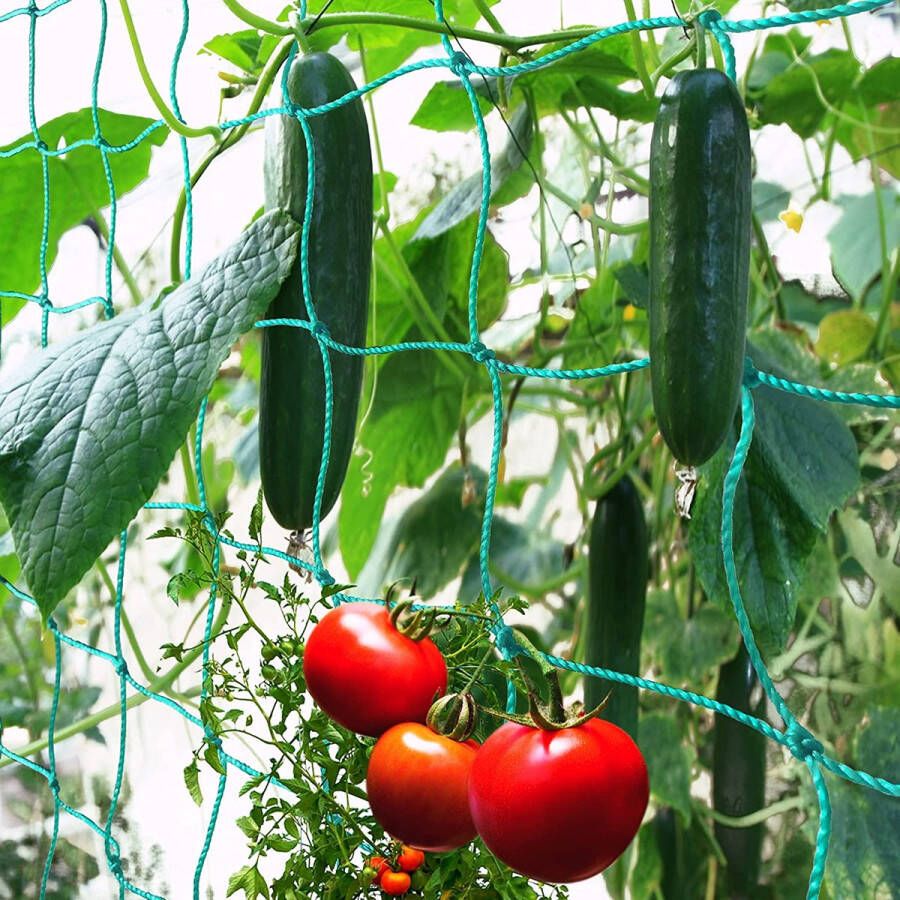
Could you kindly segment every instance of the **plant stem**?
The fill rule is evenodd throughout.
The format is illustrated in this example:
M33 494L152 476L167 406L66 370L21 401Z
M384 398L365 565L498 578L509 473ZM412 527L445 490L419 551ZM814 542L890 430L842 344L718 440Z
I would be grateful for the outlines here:
M639 31L632 31L631 38L635 61L635 66L645 94L649 100L654 97L654 86L647 69L641 37ZM633 0L623 0L629 21L634 21L638 18L634 7Z
M802 797L790 797L778 801L768 806L749 814L738 817L729 816L711 808L702 807L704 812L708 814L714 821L732 828L748 828L759 824L774 816L779 815L794 809L802 809L807 805Z
M643 452L651 443L657 432L653 431L648 431L623 460L620 466L606 479L598 486L585 483L585 494L588 499L598 500L607 494L630 469Z
M39 687L30 663L30 659L23 646L15 627L15 619L8 610L4 608L3 615L3 621L11 641L19 657L32 700L32 705L37 709L39 702Z
M474 5L491 28L498 34L505 35L505 31L498 19L485 1L486 0L474 0Z
M101 710L57 731L54 736L54 742L57 747L62 741L93 728L107 720L122 715L121 703L117 702ZM146 689L155 694L165 694L182 673L194 663L202 654L204 645L202 644L187 655L164 675L157 678L148 685ZM46 737L28 744L15 752L21 756L28 757L45 750L49 742ZM213 625L210 636L210 642L215 639L227 620L230 603L224 602ZM152 698L140 692L128 698L124 707L129 710L141 705ZM0 760L0 769L13 765L15 761L7 758Z
M221 130L216 126L207 126L199 128L192 128L180 122L166 104L153 82L145 61L129 6L128 0L119 0L120 6L136 63L142 80L150 97L163 119L170 129L185 137L199 137L207 135L218 137Z
M776 317L780 321L788 320L781 291L782 284L761 223L757 215L752 213L752 227L757 244L764 258L766 269L765 273L771 285L773 293L773 299Z
M624 235L639 233L646 228L647 221L624 224L617 223L593 213L589 216L591 223L601 229L611 234ZM548 181L544 180L542 185L546 191L569 206L576 214L580 209L580 205L576 200Z
M273 52L259 76L256 90L247 109L247 115L252 115L259 110L277 72L286 59L294 42L292 38L285 38ZM179 283L182 279L180 263L180 250L183 222L186 210L186 193L182 187L173 216L170 246L170 277L174 283ZM225 138L214 145L201 160L191 176L190 185L194 187L216 157L239 141L249 129L251 123L246 123L230 131Z

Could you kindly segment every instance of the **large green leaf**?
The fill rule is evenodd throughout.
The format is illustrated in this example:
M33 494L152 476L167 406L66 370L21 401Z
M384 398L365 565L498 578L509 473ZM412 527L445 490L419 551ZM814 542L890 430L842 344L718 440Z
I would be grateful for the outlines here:
M749 91L750 99L754 102L760 121L764 124L786 124L803 139L814 135L827 111L819 94L831 105L838 105L852 93L854 83L860 71L859 61L849 51L832 49L818 56L811 56L799 62L790 61L785 69L768 80L763 88ZM765 53L756 65L771 65L775 60L766 60ZM757 71L751 84L759 84Z
M40 155L30 148L0 162L0 177L3 187L0 195L0 289L32 294L40 285L39 255L44 217L42 164ZM47 161L51 203L48 226L47 267L53 264L61 235L110 204L110 194L100 152L93 146L83 146L59 157L49 157ZM120 197L140 183L147 175L153 146L162 144L169 133L166 128L157 128L128 152L107 154L116 195ZM40 137L51 149L94 137L95 131L90 107L52 119L39 126ZM121 145L130 141L152 124L153 120L99 109L99 119L102 136L111 145ZM3 298L3 322L9 321L23 304ZM0 150L8 150L34 139L28 133Z
M670 805L680 813L685 824L691 820L690 793L691 771L695 755L689 743L685 741L676 718L672 714L652 713L640 718L639 746L646 760L650 779L651 794L661 804Z
M482 196L482 174L480 170L456 185L435 207L418 228L414 240L437 237L460 223L480 207ZM502 150L491 158L490 177L492 196L522 164L527 156L532 142L534 123L526 105L521 105L510 119L510 135Z
M805 561L814 548L817 532L824 529L832 512L840 507L859 484L859 465L855 441L845 422L826 404L765 387L755 390L756 428L744 472L735 499L735 557L742 594L758 643L766 652L777 653L785 646L796 612L798 589L805 573ZM712 600L729 605L719 538L721 523L722 484L736 440L734 435L702 470L690 531L690 547L702 585ZM749 353L760 368L785 377L796 377L759 348L750 347Z
M841 217L828 232L834 275L851 296L858 297L874 277L881 271L882 249L878 202L874 192L862 195L839 197L835 202L844 209ZM900 243L900 192L889 188L882 188L881 193L885 234L885 253L889 255Z
M897 836L900 831L900 805L895 798L834 778L830 783L833 808L833 829L826 871L826 881L833 897L891 898L900 895L900 856L897 852ZM856 735L856 762L859 767L873 774L897 782L900 778L900 769L897 764L900 747L900 708L875 707L869 710L868 725Z
M400 578L416 579L418 594L427 599L459 575L461 568L478 543L486 477L483 471L472 469L464 471L458 462L443 471L435 483L403 512L393 530L387 547L364 573L365 585L376 590Z
M434 84L425 97L411 120L411 124L421 128L437 131L471 131L474 127L473 111L468 95L458 78L451 81L440 81ZM494 107L492 100L497 100L496 78L486 78L484 82L479 79L473 82L480 109L483 115L487 116Z
M279 41L274 35L260 33L257 29L248 29L233 33L216 35L204 44L200 52L217 56L244 71L253 74L258 73L265 65Z
M461 381L443 366L435 351L398 353L390 357L380 370L374 405L357 438L357 448L351 460L343 489L338 525L342 557L350 575L355 578L365 564L380 529L385 503L398 485L420 487L442 464L459 425L462 390Z
M738 647L738 631L733 615L717 606L703 603L688 620L682 616L672 593L667 590L651 591L648 597L645 629L647 648L653 650L655 660L659 660L665 682L677 685L688 684L694 687L702 687L703 679L717 666L733 657Z
M45 618L145 503L168 468L232 344L262 314L289 273L298 245L297 225L278 210L257 220L238 240L199 275L172 292L158 308L148 304L103 323L41 353L0 388L0 498L9 519L25 578Z

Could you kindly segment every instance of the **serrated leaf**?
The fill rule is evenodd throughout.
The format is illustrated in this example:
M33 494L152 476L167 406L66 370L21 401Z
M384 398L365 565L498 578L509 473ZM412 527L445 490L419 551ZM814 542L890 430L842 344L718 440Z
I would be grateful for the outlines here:
M30 148L2 161L2 191L0 195L0 245L4 248L0 258L0 289L32 293L40 286L39 254L43 225L43 202L34 202L44 194L41 156ZM47 265L52 266L61 236L110 203L109 189L100 152L90 145L47 160L51 199L48 227ZM107 156L118 199L145 179L149 168L152 149L166 140L170 130L161 127L153 131L132 149L124 153L112 153ZM91 108L85 108L58 117L39 125L40 138L52 149L94 138L95 132ZM99 108L99 121L102 135L111 146L121 145L131 141L153 123L152 119L120 114ZM24 302L5 297L2 302L2 322L7 325ZM33 140L33 135L28 133L0 149L7 150Z
M218 749L215 745L209 744L205 749L203 753L204 759L211 768L220 775L224 775L226 771L225 765L220 758Z
M798 588L805 574L805 561L814 548L817 532L824 529L833 511L839 509L859 484L859 466L855 439L842 419L825 403L791 395L764 386L754 391L756 427L745 470L735 497L735 558L743 598L758 643L769 654L783 650L795 617ZM701 478L690 529L689 544L702 585L710 598L730 609L720 544L722 483L736 439L734 433L724 447L701 470ZM758 368L789 378L797 377L756 346L747 348Z
M680 813L684 822L689 822L691 817L691 801L690 797L691 771L695 753L684 738L674 717L660 713L652 713L641 717L638 743L647 763L650 780L651 794L662 804L671 806Z
M103 323L39 354L0 388L0 500L6 510L26 580L45 619L149 498L167 470L231 346L265 310L289 272L296 253L299 227L284 213L276 211L255 222L238 241L197 276L178 288L155 310L150 303Z
M413 241L436 237L448 231L479 209L482 196L482 173L479 171L458 184L447 193L420 225L414 237ZM491 195L497 192L511 175L518 169L528 155L533 137L534 123L527 106L522 104L510 119L510 135L503 149L491 158Z
M269 900L270 896L268 885L265 879L257 867L248 865L244 867L230 877L227 886L226 897L229 897L243 890L246 900L257 900L260 896Z
M191 797L197 806L201 806L203 802L203 797L199 782L199 768L196 759L192 759L191 763L183 770L184 783Z

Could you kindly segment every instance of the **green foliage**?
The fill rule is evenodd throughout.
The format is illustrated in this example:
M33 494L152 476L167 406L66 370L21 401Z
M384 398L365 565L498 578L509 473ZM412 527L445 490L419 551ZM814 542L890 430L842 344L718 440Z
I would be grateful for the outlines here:
M641 717L638 739L640 748L646 759L650 780L651 795L661 804L669 805L679 812L685 824L691 820L691 802L690 795L691 773L695 752L693 748L685 742L679 722L670 714L652 713Z
M2 161L4 189L0 195L0 244L5 248L0 260L0 282L5 290L33 293L40 287L39 251L42 233L43 205L35 200L43 196L42 157L31 149ZM52 266L62 234L89 218L95 217L110 204L110 189L100 155L93 146L81 146L62 156L46 157L51 200L47 236L47 267ZM169 132L160 127L126 153L111 153L107 157L116 194L120 198L147 177L153 147L163 144ZM95 130L90 107L55 118L38 126L40 138L51 150L94 138ZM137 137L154 120L98 109L102 137L112 146L124 144ZM21 301L2 300L3 323L8 323L23 305ZM35 139L30 132L0 149L8 150Z
M272 213L251 226L242 238L202 273L173 292L160 307L130 311L97 326L67 344L54 345L0 392L0 498L9 518L23 572L45 619L155 490L195 418L199 406L235 340L261 315L288 273L297 249L297 227L280 213ZM74 473L78 479L78 491L61 487Z

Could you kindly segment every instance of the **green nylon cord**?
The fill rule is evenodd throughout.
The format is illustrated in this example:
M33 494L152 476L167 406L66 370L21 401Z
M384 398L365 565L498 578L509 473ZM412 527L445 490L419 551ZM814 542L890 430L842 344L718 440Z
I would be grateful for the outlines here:
M300 254L302 292L308 320L281 319L258 322L256 327L298 327L314 335L322 358L325 387L325 431L314 505L312 537L313 563L265 546L262 552L308 571L322 586L335 583L322 559L320 539L321 507L330 452L333 404L330 352L367 356L404 352L459 352L487 370L491 385L493 424L492 443L479 550L482 589L495 615L491 628L497 648L506 659L523 652L499 614L489 573L490 542L503 430L503 375L569 380L608 377L648 367L649 359L643 358L583 369L538 368L503 362L481 342L478 327L478 279L486 234L491 190L490 153L484 122L470 76L509 76L541 68L612 35L686 25L679 17L670 16L627 22L601 30L542 57L513 66L497 67L477 66L442 33L440 42L446 56L403 66L334 101L312 109L300 109L290 102L286 89L287 69L297 50L291 49L282 77L282 106L221 123L222 130L240 127L269 115L293 115L302 127L308 150L307 199ZM308 120L343 106L395 79L428 68L447 68L457 76L470 101L482 158L482 193L468 285L469 343L424 340L369 347L352 347L333 340L316 316L308 271L309 231L314 196L315 152ZM152 900L165 900L131 883L123 872L120 848L112 829L122 788L126 758L126 718L129 689L164 705L204 732L206 740L216 748L222 769L193 878L193 896L199 900L202 873L216 828L229 765L251 777L264 777L283 788L271 772L266 775L227 753L215 732L175 700L150 690L130 676L122 650L121 623L127 546L125 532L121 533L113 627L114 652L108 652L61 633L55 619L48 620L55 647L54 685L47 735L47 768L0 743L0 756L45 777L54 805L51 839L42 874L40 896L44 899L59 836L60 812L73 817L103 838L108 869L117 881L120 897L128 893ZM134 148L165 123L159 119L125 143L114 147L103 139L99 114L99 84L106 44L107 20L106 0L98 0L101 14L97 56L90 88L94 137L77 141L67 147L51 149L40 138L36 112L35 46L38 20L72 0L56 0L43 7L31 0L27 5L0 15L0 23L28 15L28 111L31 139L0 153L0 160L25 152L37 152L41 157L43 215L39 258L40 286L35 294L0 289L0 298L27 300L41 307L41 345L48 346L50 318L99 303L108 317L114 314L112 282L118 201L108 157ZM801 726L774 685L757 647L742 598L733 552L734 500L752 438L754 423L753 390L763 387L823 401L900 409L900 396L837 391L790 381L758 370L748 360L741 405L742 428L726 477L723 492L721 539L726 578L737 622L764 690L784 721L783 729L704 696L657 682L544 654L545 659L558 668L641 688L731 717L780 744L808 767L819 804L819 823L807 894L809 900L820 895L831 828L831 809L823 769L852 782L893 797L900 797L900 784L852 768L828 756L820 743ZM106 823L102 826L62 799L56 769L56 726L62 682L63 648L85 653L111 665L119 677L119 743L116 776ZM89 148L98 150L109 192L110 222L103 295L57 307L50 299L47 274L51 203L50 158ZM200 498L198 504L150 502L144 508L199 512L215 542L202 652L201 701L209 696L208 666L218 603L217 586L223 545L256 554L260 547L219 534L208 504L202 464L203 436L207 406L204 400L198 416L193 458ZM890 0L862 1L755 20L726 20L710 9L699 20L720 46L728 75L735 78L735 58L729 35L853 15L886 6ZM190 277L193 230L191 183L187 138L179 135L185 190L184 272ZM189 29L189 1L182 0L182 20L170 68L169 96L176 119L183 123L177 96L177 71ZM29 595L4 581L3 586L25 604L35 603ZM379 599L337 594L334 603ZM436 20L445 24L442 0L434 0ZM508 707L513 708L517 696L509 684ZM300 2L300 19L306 18L306 2Z

